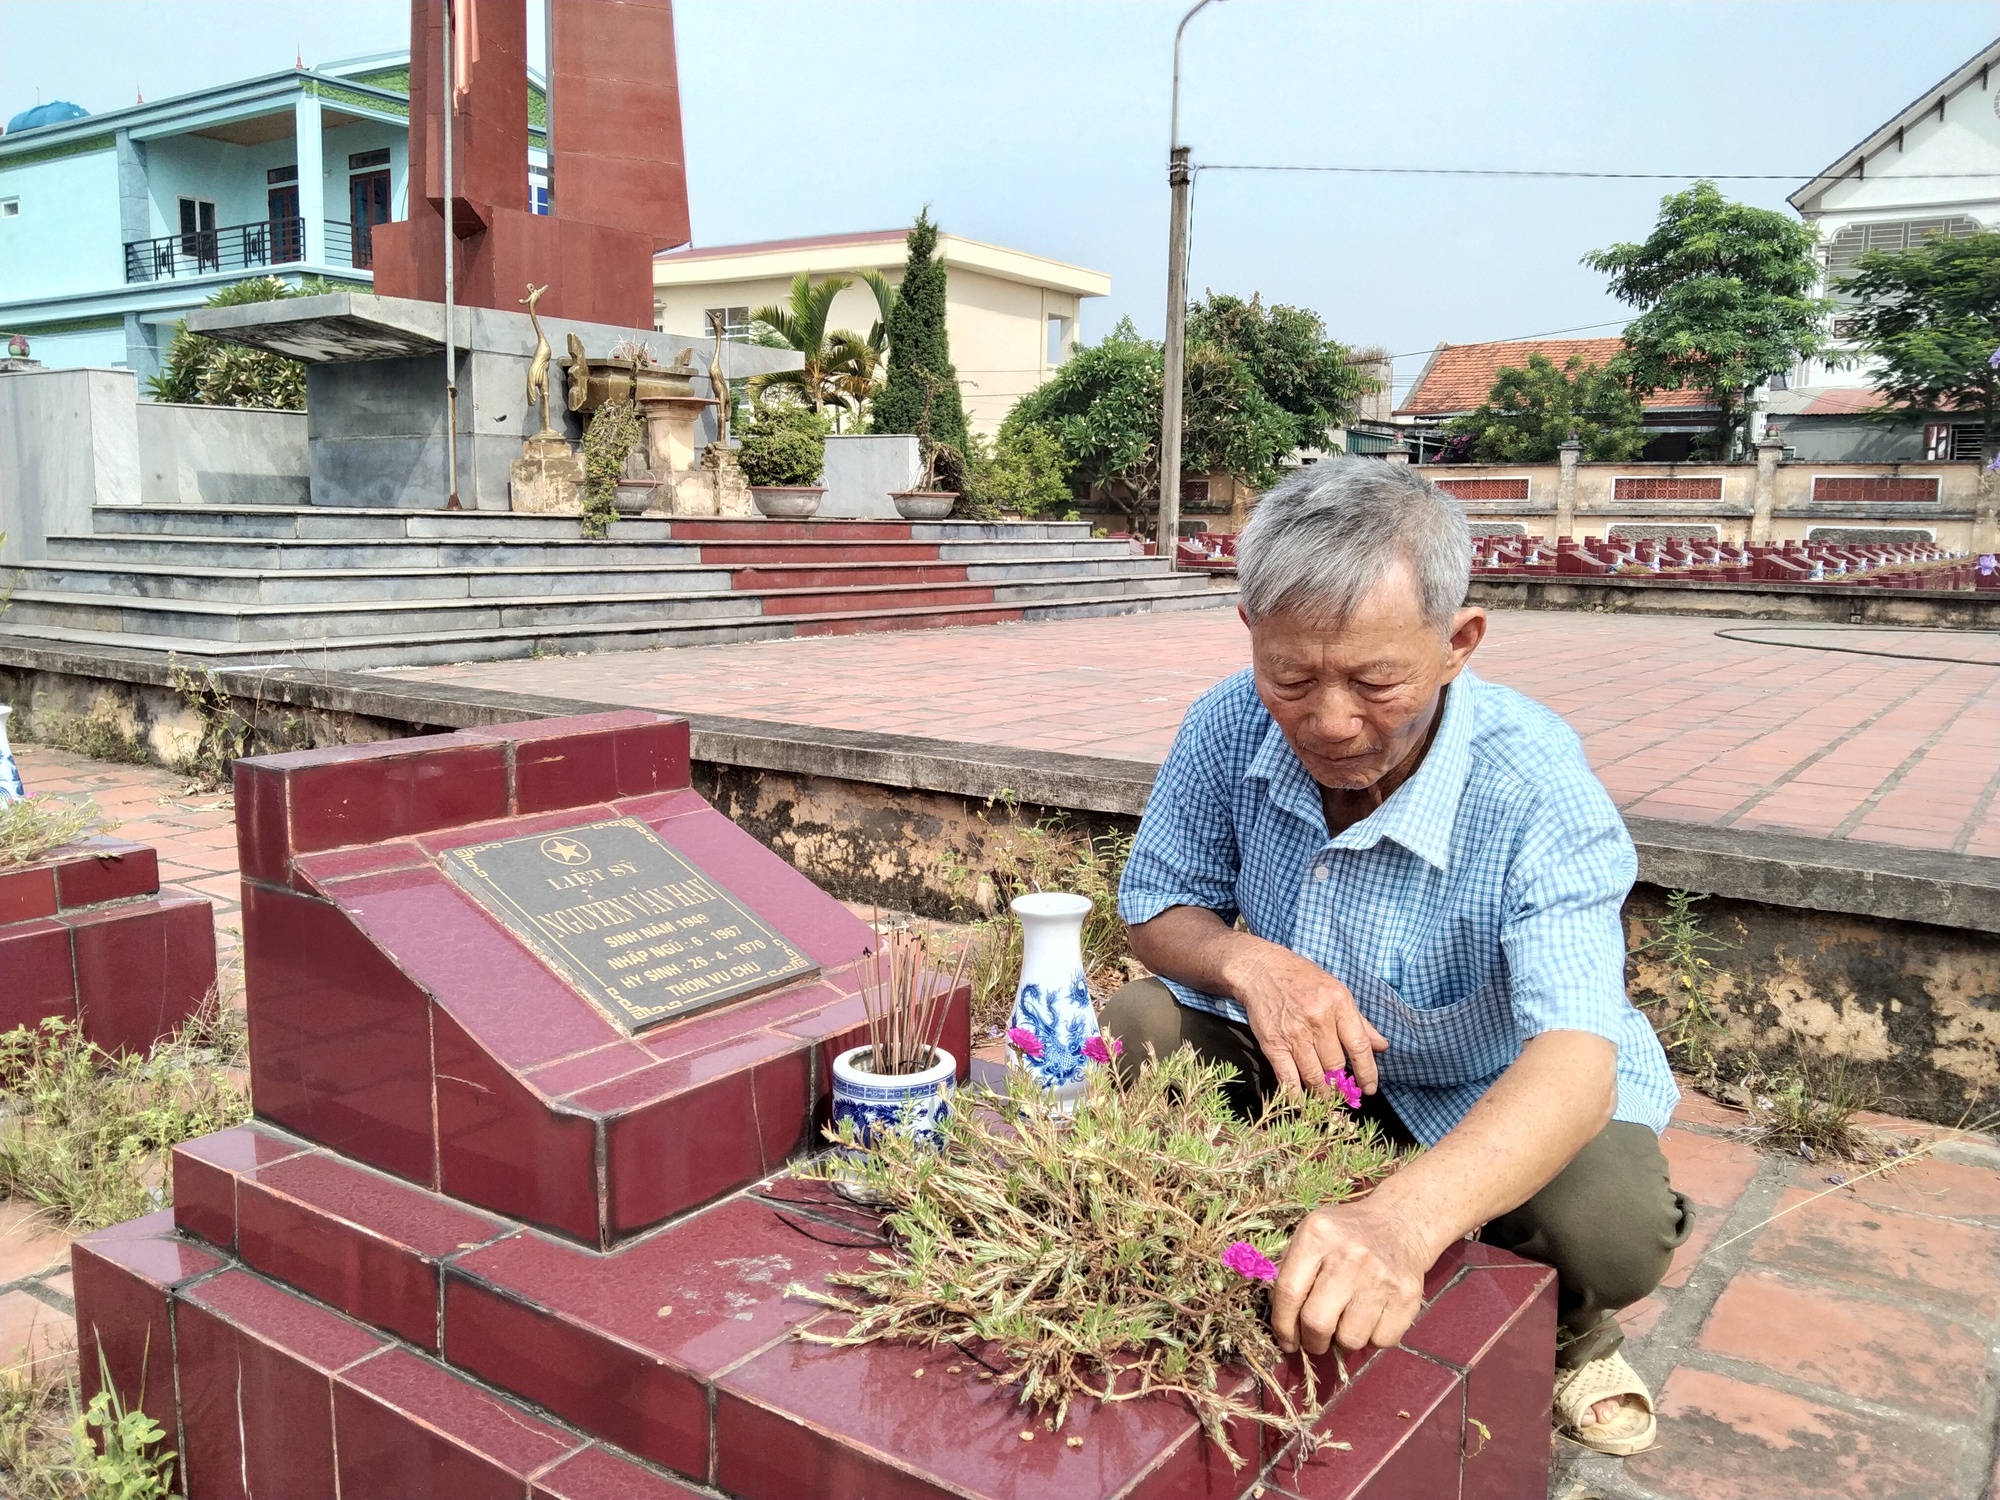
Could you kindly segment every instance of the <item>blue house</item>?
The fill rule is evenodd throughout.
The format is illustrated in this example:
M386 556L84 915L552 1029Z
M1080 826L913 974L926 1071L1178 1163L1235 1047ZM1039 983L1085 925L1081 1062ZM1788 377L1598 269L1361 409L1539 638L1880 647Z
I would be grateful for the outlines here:
M407 217L408 53L391 53L277 73L94 115L67 104L45 104L15 117L0 138L0 337L23 334L45 366L128 366L142 382L158 371L177 322L221 286L259 274L294 282L315 277L365 289L372 284L370 235L374 225ZM538 209L546 204L546 102L540 79L531 77L529 178Z

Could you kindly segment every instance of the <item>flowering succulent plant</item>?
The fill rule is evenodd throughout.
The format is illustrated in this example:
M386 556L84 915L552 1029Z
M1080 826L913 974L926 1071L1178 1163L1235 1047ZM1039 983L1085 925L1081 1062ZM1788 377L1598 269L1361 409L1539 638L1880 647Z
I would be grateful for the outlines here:
M1227 1267L1245 1278L1267 1283L1274 1282L1277 1276L1277 1266L1248 1241L1235 1241L1225 1251L1221 1259Z
M1008 1028L1006 1035L1008 1043L1026 1056L1032 1058L1041 1058L1044 1054L1044 1045L1034 1032L1020 1027Z
M795 1284L789 1292L848 1314L839 1334L810 1324L797 1337L844 1346L888 1339L984 1346L982 1359L1059 1425L1074 1399L1123 1400L1150 1393L1179 1395L1234 1464L1245 1421L1267 1425L1311 1451L1320 1405L1311 1365L1288 1365L1269 1328L1268 1287L1278 1270L1257 1245L1280 1246L1314 1208L1363 1195L1394 1168L1395 1156L1376 1129L1329 1094L1279 1096L1252 1122L1233 1115L1226 1094L1233 1070L1183 1051L1147 1061L1122 1080L1104 1062L1116 1055L1111 1039L1097 1038L1104 1055L1069 1114L1050 1107L1041 1086L1023 1069L1010 1069L1006 1094L963 1088L934 1155L892 1133L870 1148L858 1168L886 1211L884 1229L896 1254L876 1254L868 1267L826 1278L841 1293ZM1225 1371L1252 1370L1259 1388L1240 1389Z

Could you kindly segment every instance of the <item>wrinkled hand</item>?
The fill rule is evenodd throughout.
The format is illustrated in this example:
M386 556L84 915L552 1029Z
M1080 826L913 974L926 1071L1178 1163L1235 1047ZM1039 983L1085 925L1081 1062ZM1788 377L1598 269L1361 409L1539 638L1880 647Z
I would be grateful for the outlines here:
M1311 961L1276 944L1261 944L1239 975L1232 976L1234 996L1244 1007L1253 1033L1273 1067L1279 1087L1325 1091L1327 1074L1345 1068L1367 1094L1376 1093L1378 1077L1373 1054L1387 1050L1388 1042L1360 1013L1349 988Z
M1421 1239L1394 1215L1365 1203L1318 1209L1299 1225L1285 1253L1272 1293L1272 1330L1281 1349L1290 1354L1303 1346L1308 1354L1323 1355L1334 1340L1347 1351L1396 1345L1420 1311L1424 1271L1432 1259Z

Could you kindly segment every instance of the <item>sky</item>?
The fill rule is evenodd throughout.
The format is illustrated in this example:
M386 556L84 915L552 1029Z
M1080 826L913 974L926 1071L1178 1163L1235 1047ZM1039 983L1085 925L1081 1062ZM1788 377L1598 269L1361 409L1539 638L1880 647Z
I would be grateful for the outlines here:
M1195 162L1782 174L1782 180L1723 184L1732 196L1771 208L1995 36L1992 0L1328 0L1217 0L1189 23L1183 48L1181 122ZM926 203L945 230L1108 272L1112 295L1085 303L1081 334L1094 342L1125 315L1154 337L1164 324L1170 82L1174 27L1187 0L679 0L676 19L694 241L713 244L902 226ZM1400 394L1431 346L1574 330L1615 333L1623 310L1578 258L1596 247L1644 237L1671 182L1518 180L1199 172L1194 193L1189 285L1315 308L1335 338L1396 353ZM386 0L0 0L0 119L54 97L97 111L289 67L408 47L408 5Z

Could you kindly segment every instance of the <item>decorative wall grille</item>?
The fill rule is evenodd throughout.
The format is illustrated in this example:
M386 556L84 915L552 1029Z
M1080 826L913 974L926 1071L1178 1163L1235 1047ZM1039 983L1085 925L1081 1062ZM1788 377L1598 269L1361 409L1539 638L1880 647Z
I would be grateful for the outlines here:
M1825 504L1934 503L1939 499L1939 481L1935 476L1921 477L1869 475L1859 476L1820 476L1813 478L1812 502Z
M1722 476L1695 476L1664 478L1632 476L1614 477L1612 499L1616 502L1645 501L1722 502L1724 482Z
M1531 480L1528 476L1503 478L1449 478L1433 480L1437 487L1463 501L1526 501L1530 498Z

